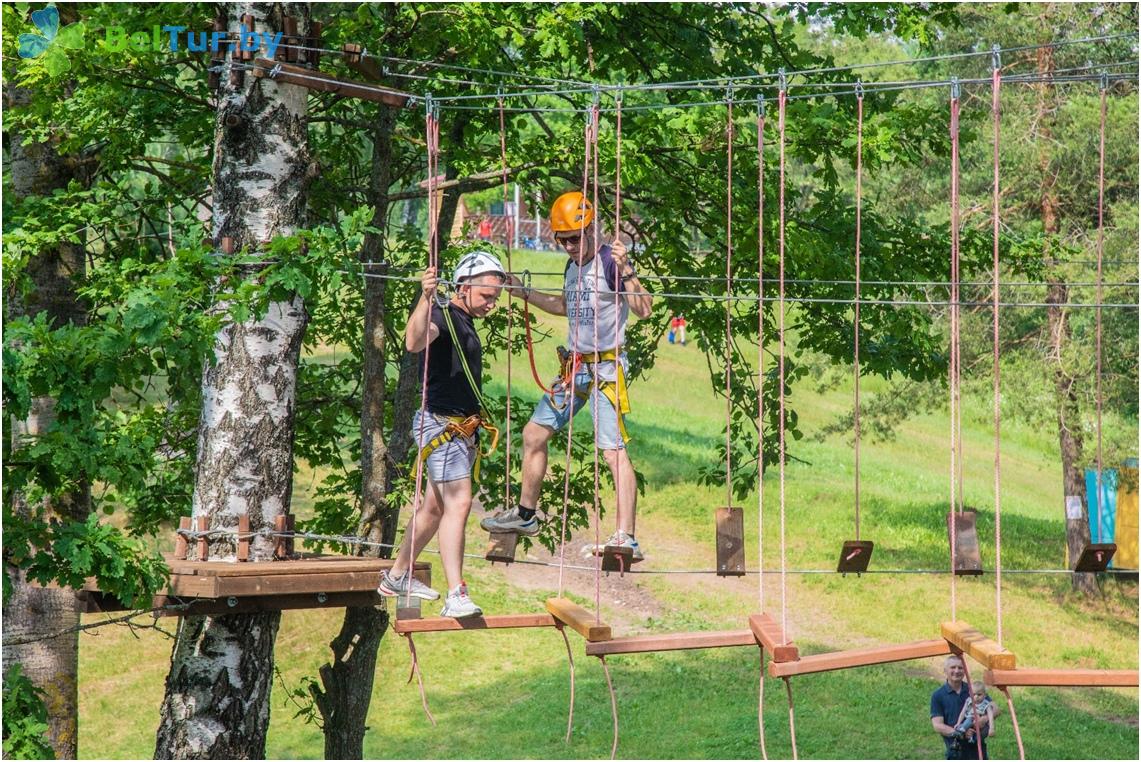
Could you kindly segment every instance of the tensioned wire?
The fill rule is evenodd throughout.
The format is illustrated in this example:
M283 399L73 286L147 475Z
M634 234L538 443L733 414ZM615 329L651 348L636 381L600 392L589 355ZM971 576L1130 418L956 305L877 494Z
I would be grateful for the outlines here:
M827 304L903 306L950 306L957 303L948 300L868 299L784 296L784 301L798 303L822 303ZM678 299L719 301L778 303L781 297L758 296L738 293L731 296L687 292L649 292L651 296ZM1080 302L1058 303L1016 301L1012 302L999 302L999 306L1026 308L1064 307L1069 308L1116 308L1137 310L1140 305L1132 303L1090 303ZM395 276L346 270L338 272L372 278L385 278L406 281L418 281L406 276ZM958 301L958 305L964 307L985 307L995 305L993 300L981 301ZM549 294L564 294L563 289L532 286L530 291ZM504 290L524 290L524 287L505 285ZM455 285L442 279L440 284ZM619 294L632 293L618 290Z

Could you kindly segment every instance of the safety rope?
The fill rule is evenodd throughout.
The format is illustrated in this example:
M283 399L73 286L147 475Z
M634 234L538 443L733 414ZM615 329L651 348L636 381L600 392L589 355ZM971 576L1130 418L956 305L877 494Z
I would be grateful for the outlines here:
M429 221L428 268L438 268L437 231L437 206L435 192L436 162L438 158L438 122L430 97L426 102L425 126L428 176L427 182L429 203L428 207ZM422 375L420 414L417 441L423 443L427 413L426 406L430 344L429 340L434 296L429 299L424 328L423 370ZM409 567L407 574L411 577L416 551L416 528L418 512L421 506L425 458L417 458L414 499L410 528L411 536L406 540L409 544ZM411 584L405 596L405 606L411 606Z
M764 581L763 576L764 560L763 549L764 525L763 521L764 427L764 315L763 304L758 303L758 331L757 354L758 381L757 421L758 443L758 467L757 482L758 506L758 613L764 613ZM757 177L758 197L758 292L762 294L764 283L763 273L764 267L764 151L765 104L763 95L758 97L757 124L757 145L758 167Z
M999 689L1004 694L1010 714L1012 727L1019 751L1019 759L1024 760L1026 759L1024 746L1013 700L1007 686L1000 686Z
M407 640L411 657L411 670L408 682L411 682L412 676L416 677L422 703L422 707L427 717L433 726L437 724L429 708L422 672L419 663L417 653L411 633L402 633Z
M567 730L565 740L566 744L570 742L573 725L575 698L575 667L573 655L565 629L564 623L560 619L555 619L555 625L562 637L566 648L568 659L569 669L570 691Z
M765 676L764 663L764 646L759 647L759 670L758 693L758 720L759 742L760 751L762 760L768 760L766 745L764 719L764 680Z
M956 484L959 478L958 464L962 457L958 415L959 396L959 298L959 130L960 92L957 83L952 86L950 106L951 172L950 190L951 288L949 369L950 453L950 496L949 527L951 557L950 594L951 620L957 619L957 583L955 571L957 549L956 504Z
M727 509L733 505L732 494L731 463L732 445L732 346L731 312L733 288L732 275L732 239L733 141L734 137L732 87L727 92L727 114L726 135L727 139L726 246L726 267L725 271L726 287L725 316L725 368L724 373L725 395L725 471L726 505Z
M993 147L993 179L992 194L994 307L993 312L993 401L994 435L995 567L996 607L996 640L1001 649L1003 642L1001 538L1001 503L1000 484L1001 480L1000 455L1000 362L999 323L1000 318L999 297L1000 282L999 261L1000 201L1000 98L1001 70L999 54L995 52L992 79Z
M614 231L615 241L621 244L621 162L622 94L620 90L616 96L615 129L615 222ZM613 340L615 381L617 386L618 374L624 372L621 366L621 357L620 334L622 323L621 317L623 302L627 298L624 294L625 287L618 267L615 266L615 315ZM622 503L622 488L621 475L623 468L621 456L625 451L621 449L614 454L616 463L613 474L615 485L615 509L616 523L620 515L620 507ZM620 400L616 390L615 401L615 413L617 421L621 421L622 412ZM632 504L631 527L631 535L636 536L636 509ZM624 573L624 560L619 556L620 573ZM596 177L595 196L597 200L597 175ZM621 438L622 426L618 426ZM598 321L596 312L596 329ZM596 220L598 215L596 207Z
M512 504L511 493L511 482L512 424L511 409L512 395L511 391L512 369L512 348L513 318L514 312L508 298L506 338L507 347L506 360L506 400L505 423L505 469L503 510L510 510ZM503 97L498 99L500 135L501 165L504 211L508 200L508 179L506 153L506 135L504 105ZM512 241L513 237L512 218L508 216L507 223L505 247L508 273L513 272L512 259Z
M779 222L779 285L778 318L779 359L778 374L779 412L779 485L780 521L781 589L781 623L782 643L787 643L787 588L786 559L786 488L785 395L784 390L785 368L785 304L785 237L786 133L786 82L782 75L778 99L780 144Z
M793 697L790 678L783 678L785 684L786 690L789 714L789 722L792 757L793 760L797 760L798 756L795 725L795 719Z
M602 554L597 551L601 541L600 459L598 446L599 414L591 416L594 440L592 448L593 456L593 505L594 511L596 567L595 576L595 625L601 625L601 576ZM593 127L591 135L592 141L592 196L593 210L591 246L597 248L600 241L600 225L601 217L599 205L599 158L598 154L599 112L597 93L591 113ZM594 350L598 351L598 317L600 313L600 288L596 279L592 288L594 316L592 328ZM594 411L600 410L599 362L590 363L591 370ZM591 267L605 276L600 260L596 252L592 254ZM585 235L580 239L579 250L581 258L585 245ZM616 414L620 416L621 412L616 409Z
M619 722L617 706L616 695L606 661L605 656L599 656L606 680L611 702L612 717L613 725L613 736L611 754L610 758L615 760L619 737Z
M1102 417L1103 407L1102 372L1102 351L1103 329L1101 304L1103 300L1102 281L1103 277L1104 227L1105 148L1106 119L1107 111L1107 79L1103 73L1100 89L1098 196L1097 267L1097 307L1095 311L1096 327L1095 353L1096 361L1096 474L1096 504L1093 525L1097 542L1101 540L1100 521L1101 521L1103 465Z
M855 530L855 539L860 541L860 437L861 433L860 422L860 299L861 253L862 181L862 153L863 107L864 97L861 83L857 82L857 135L855 219L855 286L854 329L854 476Z
M971 695L971 679L966 657L960 652L957 654L964 667L965 690ZM982 744L982 739L976 723L976 729L975 738L978 755L976 759L983 759Z

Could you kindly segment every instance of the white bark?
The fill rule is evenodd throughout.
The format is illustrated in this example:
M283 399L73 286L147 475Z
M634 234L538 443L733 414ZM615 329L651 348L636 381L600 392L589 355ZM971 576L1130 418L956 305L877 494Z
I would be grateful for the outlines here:
M272 303L264 316L224 326L215 337L215 359L205 369L192 514L207 517L210 530L236 530L240 515L249 515L251 532L273 528L274 517L288 511L291 491L296 379L300 349L307 318L302 298ZM175 643L156 742L157 758L264 758L275 639L281 612L210 617L186 617ZM215 239L232 238L236 251L258 252L254 259L265 259L263 242L291 233L303 224L309 169L305 89L245 74L240 86L229 85L218 101L212 190ZM302 34L308 26L308 4L237 3L229 6L230 27L236 29L242 14L252 14L256 31L273 33L281 29L281 15L297 16ZM210 559L234 560L236 540L230 535L209 538ZM273 538L257 537L250 540L250 563L270 562L273 554Z

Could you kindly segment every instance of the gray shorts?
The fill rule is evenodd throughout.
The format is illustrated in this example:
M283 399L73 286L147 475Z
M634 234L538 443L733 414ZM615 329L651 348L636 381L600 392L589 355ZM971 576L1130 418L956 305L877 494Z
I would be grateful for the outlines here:
M436 447L428 457L425 466L425 473L432 482L437 484L471 478L472 470L476 457L478 444L477 437L468 438L458 435L450 440ZM413 439L418 442L418 449L421 449L444 431L449 419L430 412L424 413L423 430L421 435L421 412L417 411L414 416L412 427Z
M596 446L602 450L625 449L618 422L619 414L607 396L601 392L593 393L593 378L589 369L581 370L575 376L575 394L570 396L560 381L553 388L554 400L550 394L544 394L529 420L558 432L585 406L589 404L593 420L597 425ZM572 396L573 402L567 399Z

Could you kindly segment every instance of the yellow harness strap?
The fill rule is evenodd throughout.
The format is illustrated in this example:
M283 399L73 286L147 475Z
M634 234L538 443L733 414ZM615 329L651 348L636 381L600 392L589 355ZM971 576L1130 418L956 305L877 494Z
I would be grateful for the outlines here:
M631 411L624 371L622 365L618 360L618 350L611 349L593 353L568 353L560 346L560 375L565 388L574 388L574 376L578 365L614 361L616 370L616 381L603 380L599 382L599 389L607 398L618 413L618 427L624 443L628 442L630 438L625 426L624 416ZM586 399L590 392L580 392L576 390L574 395L580 399Z
M443 432L436 436L421 448L419 457L424 463L435 450L453 440L459 435L469 439L474 437L479 428L483 428L491 433L493 440L487 451L488 455L496 449L499 437L499 430L477 414L468 417L458 416L444 416L448 421ZM475 482L479 482L480 462L483 454L477 448L472 477Z

